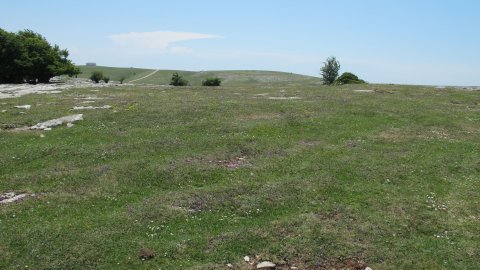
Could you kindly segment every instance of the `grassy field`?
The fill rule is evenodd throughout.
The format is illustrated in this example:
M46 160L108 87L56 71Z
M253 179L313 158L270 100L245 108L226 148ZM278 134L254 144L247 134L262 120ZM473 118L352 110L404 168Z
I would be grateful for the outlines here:
M149 69L133 68L119 68L115 67L95 66L78 66L82 73L77 76L80 78L89 78L94 71L101 71L104 75L109 77L112 81L119 81L123 77L126 82L133 79L138 77L142 77L154 71Z
M142 84L169 85L173 73L177 72L187 80L191 86L201 86L202 81L207 78L220 77L224 86L254 86L259 84L266 85L277 85L287 83L291 85L294 84L300 85L309 84L321 84L321 79L314 77L284 72L264 71L206 71L200 72L169 70L160 70L151 76L144 79L140 79L155 71L150 69L124 68L120 68L104 67L100 66L94 67L79 66L82 72L79 76L81 78L89 78L93 71L102 71L104 75L109 76L112 80L117 81L123 76L126 82L139 79L134 83Z
M0 124L0 193L12 191L36 194L19 202L0 206L0 269L228 269L227 264L232 264L234 269L254 269L242 259L247 255L255 261L270 260L283 270L295 265L299 269L362 269L368 266L375 269L478 269L480 262L480 92L393 85L373 85L325 87L314 81L285 81L278 85L238 77L236 85L215 88L199 87L150 87L132 86L96 89L70 89L58 94L25 96L18 98L0 100ZM11 131L4 128L25 126L74 113L72 108L91 96L98 97L93 106L111 105L113 109L84 111L84 119L71 128L62 126L49 131ZM14 105L32 104L32 108L21 115ZM139 254L155 253L153 259L141 260ZM371 89L375 92L356 92L357 89Z

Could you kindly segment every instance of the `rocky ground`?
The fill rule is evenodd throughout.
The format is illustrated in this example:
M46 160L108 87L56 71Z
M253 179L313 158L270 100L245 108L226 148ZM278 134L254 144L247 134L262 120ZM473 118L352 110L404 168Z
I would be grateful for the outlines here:
M29 94L33 93L40 94L50 94L59 93L63 90L73 88L103 87L117 87L120 85L116 83L94 83L90 80L86 79L75 78L71 78L64 82L58 82L47 84L0 84L0 99L18 97Z

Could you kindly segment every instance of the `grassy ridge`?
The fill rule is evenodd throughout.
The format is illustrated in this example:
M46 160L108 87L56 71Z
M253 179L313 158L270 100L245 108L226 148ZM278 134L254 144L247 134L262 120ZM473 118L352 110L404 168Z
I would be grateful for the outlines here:
M177 72L185 78L193 86L200 86L202 81L208 78L217 77L222 79L222 84L226 86L252 86L260 84L280 84L285 83L302 85L306 83L315 84L321 84L321 79L314 77L284 72L264 71L209 71L199 72L171 70L160 70L148 78L134 82L140 84L169 85L173 73ZM154 71L150 69L122 68L100 67L102 66L94 67L79 66L82 72L80 78L88 78L93 71L101 71L112 79L117 81L123 76L127 82L141 78L148 75Z
M94 105L111 105L114 109L103 111L85 111L85 119L72 128L60 127L48 132L0 132L0 191L20 191L38 194L19 203L0 207L0 268L75 269L224 269L229 262L237 269L249 269L242 258L247 255L302 269L344 268L360 260L374 269L474 269L479 266L480 218L480 176L478 158L480 147L479 93L416 87L367 85L361 88L376 89L374 93L353 92L358 86L325 87L310 84L273 86L267 83L251 87L248 82L242 86L220 87L145 88L91 89L71 90L51 95L32 95L6 100L0 107L9 111L2 114L1 124L23 126L65 115L86 96L104 97ZM151 249L157 255L152 260L142 261L137 256L142 248ZM32 109L23 115L11 108L18 104L33 104Z
M82 73L77 76L80 78L89 78L91 74L95 71L99 71L103 72L104 76L108 76L111 80L115 81L119 81L123 77L127 81L139 76L140 77L144 76L153 71L149 69L133 68L121 68L115 67L93 66L76 66L79 67Z

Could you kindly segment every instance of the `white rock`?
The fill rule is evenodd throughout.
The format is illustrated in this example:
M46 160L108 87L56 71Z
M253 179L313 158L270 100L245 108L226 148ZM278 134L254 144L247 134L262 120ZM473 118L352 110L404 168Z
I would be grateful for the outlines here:
M20 109L25 109L29 110L31 107L31 105L20 105L16 106L13 107Z
M83 120L83 114L75 114L77 115L72 115L59 118L50 120L45 122L39 123L29 128L29 129L36 130L51 130L51 127L53 127L61 125L65 123L72 123L78 121Z
M12 192L10 193L6 193L1 196L0 197L3 200L0 200L0 204L5 204L14 202L19 200L27 196L27 194L22 194L16 195L16 194Z
M97 107L91 106L77 106L72 109L74 110L86 110L103 109L109 109L112 107L108 105L104 105L106 106Z
M74 124L72 123L67 123L67 127L70 128L74 127Z
M373 90L353 90L354 92L363 93L372 93L375 91Z
M259 269L263 269L274 268L276 265L273 263L269 261L265 261L260 263L258 263L256 268Z
M372 270L372 268L368 267L366 267L365 270Z
M3 110L0 112L4 113L8 111L7 110Z
M229 262L226 266L229 268L233 268L233 265L230 263Z
M244 258L243 258L245 262L249 262L250 261L250 257L248 256L244 256Z

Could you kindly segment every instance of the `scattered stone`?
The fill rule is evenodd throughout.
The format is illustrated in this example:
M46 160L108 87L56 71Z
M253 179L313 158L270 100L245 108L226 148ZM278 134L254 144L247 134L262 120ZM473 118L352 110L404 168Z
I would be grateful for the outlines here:
M298 269L298 267L292 266L291 265L290 269L294 270Z
M83 114L74 114L76 115L72 115L59 118L50 120L45 122L39 123L29 128L29 129L34 130L51 130L51 127L53 127L61 125L65 123L72 123L78 121L83 120Z
M367 267L363 270L372 270L372 268L368 267Z
M69 122L68 124L67 122L67 127L70 128L74 127L74 124Z
M233 268L233 265L230 263L229 262L226 266L229 268Z
M3 110L0 112L4 113L8 111L7 110Z
M250 261L250 257L249 256L245 256L244 259L245 262L249 262Z
M100 107L88 106L77 106L72 109L74 110L86 110L103 109L109 109L112 107L109 105L105 105Z
M19 106L14 106L15 108L22 109L27 109L27 110L31 109L31 105L17 105Z
M44 134L40 134L40 138L45 138L45 135Z
M16 201L20 200L27 196L27 194L18 194L18 195L14 192L6 192L8 193L1 194L0 197L0 204L5 204L12 203Z
M275 268L276 266L275 264L269 261L263 261L265 262L258 263L256 268L259 269L264 269Z

